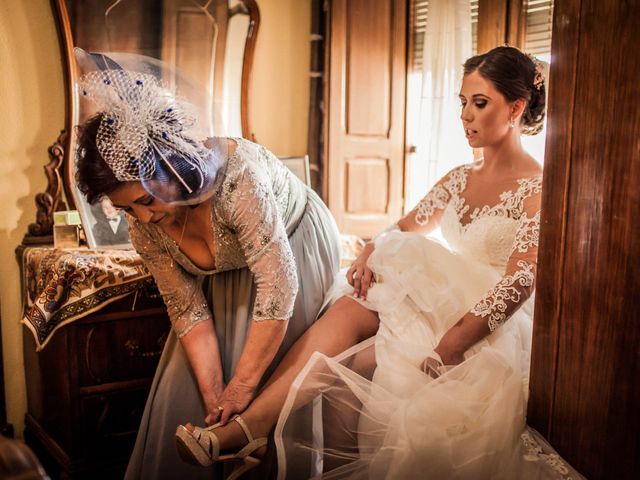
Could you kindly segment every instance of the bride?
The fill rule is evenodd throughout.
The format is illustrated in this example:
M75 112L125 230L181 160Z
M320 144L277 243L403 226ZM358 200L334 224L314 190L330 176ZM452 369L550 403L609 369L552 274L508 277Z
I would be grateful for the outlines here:
M239 410L230 400L219 405L219 423L206 428L179 426L175 437L183 459L205 466L217 461L234 463L234 477L258 464L265 448L265 438L274 426L280 476L296 479L318 475L324 478L569 478L570 469L525 423L532 324L533 297L540 221L541 167L521 146L520 136L541 131L545 106L545 88L541 68L532 58L511 47L500 47L466 60L460 94L462 123L470 146L483 149L483 159L454 169L439 181L411 212L371 241L344 276L337 278L328 296L333 304L291 349L265 387L242 414L233 418L227 412ZM440 226L446 246L424 236Z

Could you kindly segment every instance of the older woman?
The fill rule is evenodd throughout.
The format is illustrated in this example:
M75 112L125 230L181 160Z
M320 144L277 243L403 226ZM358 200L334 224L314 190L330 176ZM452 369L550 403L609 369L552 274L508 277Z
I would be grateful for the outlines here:
M240 138L213 138L202 144L187 128L193 124L190 107L166 90L159 81L147 74L124 70L107 62L103 70L85 74L80 83L82 93L101 110L78 129L77 182L89 202L96 202L105 196L128 214L131 240L153 276L166 303L174 332L168 338L152 385L126 478L209 478L212 473L193 468L179 460L174 444L175 426L188 421L208 423L244 410L261 384L295 340L314 322L339 264L338 235L335 223L323 202L264 147Z

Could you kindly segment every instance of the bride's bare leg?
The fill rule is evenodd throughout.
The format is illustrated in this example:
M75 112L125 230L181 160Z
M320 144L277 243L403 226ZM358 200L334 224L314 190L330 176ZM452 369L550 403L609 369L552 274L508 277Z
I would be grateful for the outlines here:
M379 321L377 313L369 310L350 298L342 297L321 318L316 321L292 347L283 359L274 373L260 393L241 416L244 420L255 438L266 436L275 424L292 382L314 352L320 352L328 356L333 356L374 335L378 329ZM232 449L244 446L247 440L236 422L231 422L226 426L215 430L215 432L223 449Z
M336 380L332 387L323 391L322 396L323 440L323 472L329 472L356 459L360 453L358 426L363 406L361 400L343 380ZM376 366L375 347L372 345L351 356L350 361L344 365L351 371L356 373L364 379L371 380ZM341 452L336 455L332 452Z

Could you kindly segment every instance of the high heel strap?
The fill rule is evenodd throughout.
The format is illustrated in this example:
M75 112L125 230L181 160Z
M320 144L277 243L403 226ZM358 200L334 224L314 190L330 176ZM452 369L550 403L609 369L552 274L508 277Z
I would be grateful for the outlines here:
M242 429L246 437L249 442L252 442L254 439L248 427L244 421L240 416L241 415L236 415L231 419L237 422Z
M261 447L267 445L267 437L262 437L255 440L244 420L238 415L236 415L231 419L237 422L242 429L248 441L247 445L246 445L235 455L240 458L245 458L251 455L255 451Z

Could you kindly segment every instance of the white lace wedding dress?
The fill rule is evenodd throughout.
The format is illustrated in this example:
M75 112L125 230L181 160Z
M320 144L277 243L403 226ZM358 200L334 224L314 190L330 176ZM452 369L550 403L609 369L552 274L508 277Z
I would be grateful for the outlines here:
M275 431L280 478L302 479L315 474L324 478L392 479L579 478L525 422L532 325L533 289L539 227L539 197L542 177L522 178L501 194L497 204L471 210L463 197L471 165L452 170L420 203L414 211L416 224L426 224L433 215L441 214L440 227L447 246L419 234L394 231L378 236L368 263L378 278L363 304L380 315L380 327L376 336L331 359L316 352L297 378L290 391ZM493 332L466 352L464 362L454 367L444 367L438 380L426 375L420 367L447 330L469 312L485 320ZM341 274L329 293L333 300L354 292ZM302 432L313 428L314 440L309 442ZM314 409L297 407L311 401Z

